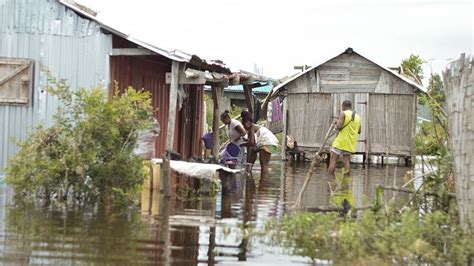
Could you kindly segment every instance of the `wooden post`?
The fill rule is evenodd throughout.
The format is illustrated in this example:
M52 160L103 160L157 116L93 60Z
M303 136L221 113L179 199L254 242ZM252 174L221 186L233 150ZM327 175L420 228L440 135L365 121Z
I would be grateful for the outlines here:
M366 122L366 129L365 136L366 134L365 151L365 159L367 162L367 166L369 166L370 162L369 155L370 157L370 95L371 94L367 93L367 97L366 112L366 118L365 116Z
M143 183L142 187L141 196L141 202L140 200L141 206L141 212L144 213L149 214L149 213L151 209L151 193L153 190L153 170L152 166L144 166L144 171L146 172L146 176Z
M250 85L243 85L244 93L247 106L249 112L252 118L253 116L254 118L254 101L252 95L252 86ZM258 121L254 121L255 123Z
M385 153L387 158L387 162L388 162L389 154L389 148L388 131L388 112L387 95L384 95L384 114L385 120L384 118L385 134L385 143L386 149ZM382 166L383 164L383 156L382 158Z
M416 163L416 135L417 115L417 96L418 95L414 94L413 104L414 108L413 116L413 120L411 124L413 128L412 127L411 138L411 155L410 157L411 161L411 165L415 165Z
M169 98L169 102L168 119L167 128L166 149L163 155L163 159L161 176L162 192L166 198L171 197L171 186L170 181L171 177L170 164L170 153L173 149L174 137L174 133L176 117L177 94L178 88L178 80L180 68L180 63L176 61L172 62L170 91Z
M454 166L455 188L458 205L460 222L463 229L472 234L474 230L474 130L474 125L473 121L474 107L474 72L472 68L472 63L474 59L474 55L472 56L461 54L460 58L449 65L443 73L444 88L446 93L447 99L449 131L448 137L450 150L453 156Z
M212 89L213 107L213 138L212 155L216 158L217 158L219 151L220 146L219 139L219 121L221 112L221 108L223 95L223 87L216 87L218 86L210 88Z
M159 230L157 230L157 241L163 246L161 246L163 250L162 257L164 261L162 261L162 265L170 265L171 255L171 242L170 237L171 237L169 221L170 211L170 204L167 200L165 201L160 201L159 212L160 220L159 226Z
M283 102L283 137L281 145L281 157L282 161L287 161L286 151L287 145L287 140L288 128L287 130L288 124L288 107L287 100L288 102L288 97L286 97L286 98Z

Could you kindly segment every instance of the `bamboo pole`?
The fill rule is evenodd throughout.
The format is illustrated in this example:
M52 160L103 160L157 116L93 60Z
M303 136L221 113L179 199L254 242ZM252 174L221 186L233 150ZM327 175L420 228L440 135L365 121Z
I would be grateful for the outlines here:
M313 159L306 175L306 177L301 190L297 198L293 207L294 208L299 208L300 206L302 197L311 178L315 167L316 165L319 161L321 152L326 145L329 138L330 137L335 125L332 123L324 138L323 143L315 155Z

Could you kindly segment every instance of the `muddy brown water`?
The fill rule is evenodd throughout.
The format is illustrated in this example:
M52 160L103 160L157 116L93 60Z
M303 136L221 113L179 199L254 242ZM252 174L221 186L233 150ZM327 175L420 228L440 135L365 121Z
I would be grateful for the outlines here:
M292 211L291 207L299 192L309 163L295 162L282 163L276 158L271 161L271 174L261 181L257 172L252 180L241 177L234 177L230 184L231 192L225 195L219 193L214 198L203 196L193 201L173 201L169 208L161 211L169 214L164 217L160 213L159 207L155 205L146 207L152 212L141 212L139 207L135 207L107 210L96 207L89 208L56 206L48 207L12 207L11 191L5 184L0 184L0 263L5 264L48 264L63 265L104 264L207 265L219 264L230 265L248 264L253 265L290 265L311 263L310 259L290 255L280 247L268 246L257 238L248 227L261 229L267 220L279 217ZM401 186L404 182L404 175L410 168L397 166L363 168L359 165L353 165L351 177L339 185L343 188L331 195L328 189L325 165L320 165L311 181L303 198L302 205L309 207L339 204L342 198L347 198L354 205L360 206L375 198L375 188L377 184ZM402 202L408 199L408 195L401 193L395 198ZM385 192L385 200L390 200L395 193Z

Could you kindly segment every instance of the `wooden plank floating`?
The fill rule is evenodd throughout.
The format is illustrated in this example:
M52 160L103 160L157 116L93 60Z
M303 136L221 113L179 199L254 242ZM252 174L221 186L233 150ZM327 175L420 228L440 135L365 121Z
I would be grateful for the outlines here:
M406 193L413 194L417 193L416 192L416 191L402 187L390 186L379 185L377 186L385 190L389 190L394 191ZM435 192L425 192L420 194L422 195L438 197L440 195ZM450 193L449 191L448 196L454 198L456 197L455 193Z

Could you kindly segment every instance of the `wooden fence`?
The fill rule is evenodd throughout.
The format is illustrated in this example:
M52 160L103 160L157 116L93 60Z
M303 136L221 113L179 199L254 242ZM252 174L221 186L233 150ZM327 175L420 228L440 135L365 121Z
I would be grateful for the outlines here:
M449 127L449 143L452 154L454 158L454 166L456 191L456 195L459 206L459 215L464 229L469 229L474 223L474 88L473 57L462 54L460 58L449 65L443 73L444 85L447 96L447 100Z

